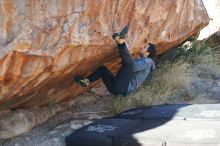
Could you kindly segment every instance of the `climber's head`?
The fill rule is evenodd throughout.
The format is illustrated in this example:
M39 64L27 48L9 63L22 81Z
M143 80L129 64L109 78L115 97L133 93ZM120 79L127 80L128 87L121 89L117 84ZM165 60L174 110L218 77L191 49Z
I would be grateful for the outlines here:
M143 56L151 58L155 56L157 52L156 51L156 46L154 44L148 43L147 45L141 48L140 52L140 56Z
M153 57L155 56L157 52L156 51L156 46L153 44L149 43L149 48L148 46L147 50L149 53L148 57L152 58Z

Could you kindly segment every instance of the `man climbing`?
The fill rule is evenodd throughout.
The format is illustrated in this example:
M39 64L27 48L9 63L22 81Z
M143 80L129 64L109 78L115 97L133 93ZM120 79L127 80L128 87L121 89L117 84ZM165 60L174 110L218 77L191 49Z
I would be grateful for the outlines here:
M151 58L156 55L156 50L155 45L151 44L150 44L146 47L141 48L140 53L140 57L134 60L133 60L125 43L125 37L128 31L128 26L126 26L121 32L115 33L112 36L118 46L120 56L122 60L122 64L121 67L115 76L104 66L99 67L96 71L86 78L82 77L84 76L79 76L75 77L75 81L82 86L85 87L89 86L90 83L102 78L103 81L109 92L115 95L120 95L127 96L138 88L148 76L149 75L151 71L155 69L155 64Z

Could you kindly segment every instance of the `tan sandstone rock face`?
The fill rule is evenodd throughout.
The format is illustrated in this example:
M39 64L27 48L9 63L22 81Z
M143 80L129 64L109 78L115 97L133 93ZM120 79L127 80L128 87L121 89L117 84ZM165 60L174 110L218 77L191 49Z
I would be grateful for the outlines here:
M196 34L201 29L208 24L209 18L201 0L108 0L38 0L1 0L0 3L0 99L0 110L21 107L28 107L46 105L52 103L60 102L71 98L86 90L73 83L73 77L80 74L87 75L105 62L112 70L116 70L119 65L118 54L117 49L111 37L113 32L121 30L126 24L130 24L130 29L127 40L131 53L136 53L141 45L143 45L145 39L152 43L156 44L158 53L161 53L179 44L192 35Z

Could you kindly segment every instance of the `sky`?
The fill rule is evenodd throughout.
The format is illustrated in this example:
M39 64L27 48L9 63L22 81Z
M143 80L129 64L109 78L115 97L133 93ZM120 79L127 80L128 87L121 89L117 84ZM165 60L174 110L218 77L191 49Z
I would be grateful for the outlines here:
M200 35L198 39L200 40L204 39L208 37L214 33L218 31L220 31L220 0L203 0L203 2L205 6L209 16L211 20L210 21L208 26L203 29L200 33Z

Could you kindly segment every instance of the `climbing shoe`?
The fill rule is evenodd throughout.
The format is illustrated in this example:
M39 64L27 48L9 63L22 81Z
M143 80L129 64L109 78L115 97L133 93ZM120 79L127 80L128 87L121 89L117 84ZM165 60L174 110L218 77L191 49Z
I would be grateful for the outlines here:
M118 43L120 39L125 39L127 32L128 34L129 29L129 25L128 25L124 27L121 32L114 33L112 36L113 39Z
M76 76L75 78L75 82L79 84L84 87L88 87L90 83L89 79L85 78L81 76Z

